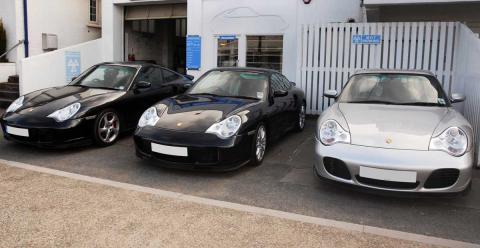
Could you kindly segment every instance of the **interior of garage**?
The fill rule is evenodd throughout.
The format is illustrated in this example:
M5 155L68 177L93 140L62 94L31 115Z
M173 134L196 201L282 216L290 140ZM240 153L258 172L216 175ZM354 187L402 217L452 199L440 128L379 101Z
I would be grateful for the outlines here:
M149 5L129 6L125 8L125 19L124 28L125 42L124 46L125 50L125 59L129 61L149 61L181 73L185 73L186 43L187 23L186 14L187 16L186 4L158 4L156 5Z

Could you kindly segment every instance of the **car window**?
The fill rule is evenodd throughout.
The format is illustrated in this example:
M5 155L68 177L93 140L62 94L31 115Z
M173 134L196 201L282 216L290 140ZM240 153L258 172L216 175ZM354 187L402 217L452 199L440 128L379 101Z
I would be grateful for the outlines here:
M282 79L277 75L279 74L274 73L271 77L271 86L273 91L284 90L283 85Z
M72 83L72 85L80 85L93 88L103 88L121 90L125 90L129 85L136 73L137 69L132 67L125 66L111 65L101 65L94 69L81 79Z
M264 73L251 71L230 71L212 71L207 74L198 80L188 92L188 94L210 94L233 97L245 97L259 99L265 99L268 83L268 77Z
M177 80L181 78L181 76L171 71L163 69L163 73L164 81L168 83L169 82L171 82Z
M151 80L151 76L154 70L154 68L152 67L145 67L143 68L142 68L135 80L137 82L143 81L150 82Z
M448 105L448 101L438 81L429 79L425 76L419 75L397 74L367 74L363 75L357 75L352 77L343 91L338 100L339 102L360 103L398 104L407 105L429 105L444 106Z
M153 88L160 88L164 81L163 76L162 69L153 67L149 76L150 83L151 83Z
M290 90L291 86L292 86L290 82L284 75L278 74L282 82L282 86L284 90Z

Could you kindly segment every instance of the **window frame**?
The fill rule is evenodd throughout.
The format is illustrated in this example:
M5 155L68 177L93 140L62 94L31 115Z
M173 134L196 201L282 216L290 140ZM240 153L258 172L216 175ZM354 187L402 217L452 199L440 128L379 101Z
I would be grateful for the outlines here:
M101 0L89 0L88 11L89 9L88 24L87 26L96 27L100 27L101 21ZM96 3L95 4L95 20L93 20L91 19L92 15L92 2Z

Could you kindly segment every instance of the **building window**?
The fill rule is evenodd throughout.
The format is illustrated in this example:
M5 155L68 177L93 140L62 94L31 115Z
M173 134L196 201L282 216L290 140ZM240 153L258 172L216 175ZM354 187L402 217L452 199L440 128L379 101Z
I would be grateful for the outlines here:
M97 0L90 0L90 22L97 23Z
M236 67L238 64L238 39L231 39L225 40L219 39L218 42L217 63L217 67Z
M246 63L247 67L252 67L272 69L282 72L283 52L283 36L279 35L271 35L269 36L247 36L247 50Z

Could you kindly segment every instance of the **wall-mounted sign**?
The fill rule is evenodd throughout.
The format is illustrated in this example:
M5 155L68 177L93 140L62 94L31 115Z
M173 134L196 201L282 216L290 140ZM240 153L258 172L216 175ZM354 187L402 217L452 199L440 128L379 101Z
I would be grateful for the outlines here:
M201 66L201 37L197 35L188 35L186 39L186 65L187 69L194 70L199 70Z
M220 40L236 40L237 38L237 36L235 35L222 35L217 38Z
M69 51L65 52L65 61L66 77L66 81L69 82L73 79L71 78L77 77L80 75L81 71L81 56L80 52L72 52Z
M382 36L380 35L353 35L352 39L352 43L355 44L380 44L382 39Z

